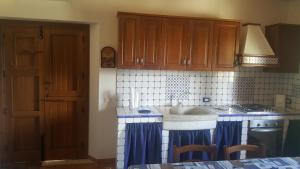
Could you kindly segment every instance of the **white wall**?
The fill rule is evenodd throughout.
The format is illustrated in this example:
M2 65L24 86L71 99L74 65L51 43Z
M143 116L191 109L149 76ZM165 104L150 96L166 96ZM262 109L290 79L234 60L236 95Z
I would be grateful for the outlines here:
M89 154L96 158L110 158L115 156L115 132L116 128L115 119L115 93L116 73L116 69L103 69L99 68L99 54L101 48L108 45L117 48L117 20L116 15L117 11L163 14L206 17L214 17L230 19L237 19L246 22L254 22L263 24L270 24L279 22L283 22L287 19L288 2L281 0L185 0L0 0L0 17L5 18L9 18L47 20L53 20L79 22L92 23L91 32L91 54L90 58L91 62L90 71L91 82L90 87L90 115Z
M288 9L288 17L287 22L290 23L296 24L300 24L300 1L298 0L290 0L289 6Z

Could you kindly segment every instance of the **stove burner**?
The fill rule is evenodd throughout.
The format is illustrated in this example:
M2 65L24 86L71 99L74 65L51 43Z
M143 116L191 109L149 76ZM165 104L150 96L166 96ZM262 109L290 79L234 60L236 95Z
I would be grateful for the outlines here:
M272 110L273 109L269 106L262 105L258 104L246 104L242 105L236 105L230 106L233 108L246 113L249 112L267 112Z

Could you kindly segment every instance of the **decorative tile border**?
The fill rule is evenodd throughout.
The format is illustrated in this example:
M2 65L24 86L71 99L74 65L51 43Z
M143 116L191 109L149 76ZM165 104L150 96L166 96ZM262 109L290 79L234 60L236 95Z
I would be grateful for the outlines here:
M142 118L157 117L163 117L163 115L117 115L117 118Z

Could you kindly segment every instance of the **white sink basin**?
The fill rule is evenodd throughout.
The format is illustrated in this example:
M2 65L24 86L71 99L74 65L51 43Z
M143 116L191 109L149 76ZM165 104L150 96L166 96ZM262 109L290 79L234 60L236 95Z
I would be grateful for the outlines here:
M169 112L164 114L163 121L163 128L166 130L195 130L212 129L216 127L216 124L218 116L217 114L206 109L202 107L197 107L193 106L195 107L182 107L178 109L175 107L170 108Z

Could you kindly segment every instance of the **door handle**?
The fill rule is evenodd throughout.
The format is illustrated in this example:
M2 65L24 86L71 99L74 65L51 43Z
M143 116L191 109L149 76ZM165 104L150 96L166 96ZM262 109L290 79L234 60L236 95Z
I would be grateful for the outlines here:
M49 85L53 83L49 81L45 81L44 84L45 85Z
M183 59L183 65L186 65L187 63L186 59Z
M273 132L282 131L282 128L255 128L251 129L251 131L256 132L262 132L260 133L264 132L262 133L269 132Z
M50 101L55 102L60 102L69 101L66 99L55 99L57 98L53 99L50 97L51 98L47 97L46 97L43 99L39 99L39 101L46 102L44 101L52 102Z
M144 62L144 59L142 58L141 57L140 61L143 65Z
M136 59L136 60L137 65L138 64L140 63L139 58Z

